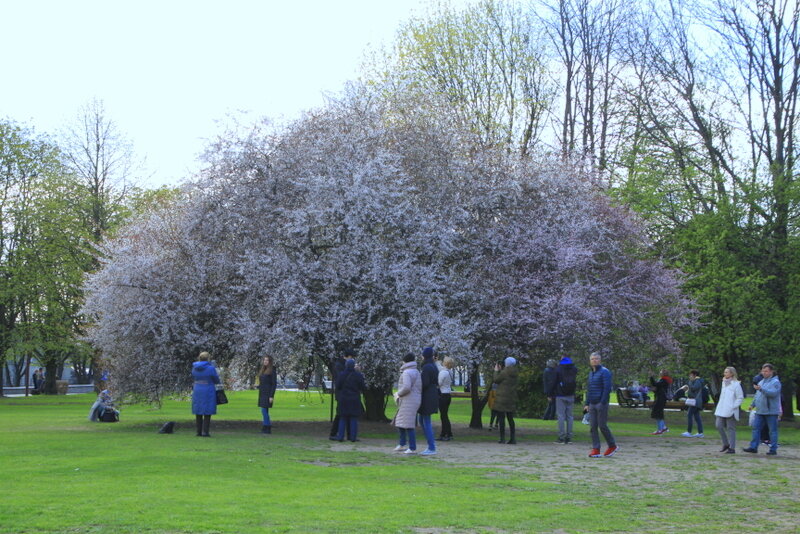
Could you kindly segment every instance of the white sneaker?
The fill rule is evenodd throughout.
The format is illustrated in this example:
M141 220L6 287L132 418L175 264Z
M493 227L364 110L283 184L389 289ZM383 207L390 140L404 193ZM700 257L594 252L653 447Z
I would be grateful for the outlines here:
M395 452L401 452L406 450L406 447L402 445L398 445L392 450Z
M704 435L703 433L698 433L690 436L696 438L700 438L704 437Z
M411 455L416 454L416 450L408 449L404 451L404 454Z
M428 456L435 455L438 453L434 450L427 449L420 453L420 454L424 456Z
M684 437L691 437L694 435L688 432L685 432L681 434Z

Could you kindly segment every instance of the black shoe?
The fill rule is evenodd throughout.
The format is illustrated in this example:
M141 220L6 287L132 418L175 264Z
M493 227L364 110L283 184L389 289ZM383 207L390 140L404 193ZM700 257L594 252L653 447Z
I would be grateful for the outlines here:
M448 439L442 436L441 436L437 438L436 437L436 441L445 441Z
M757 449L750 448L748 447L749 448L744 448L743 451L749 453L757 453Z
M497 442L500 444L504 444L507 442L503 439L501 439Z
M725 452L730 449L729 445L723 445L719 452L721 453Z
M204 433L203 435L202 433L202 437L207 437L205 438L211 437L209 433Z
M357 439L350 439L347 441L355 442L359 442L362 440L355 438Z
M727 454L735 454L735 450L733 448L730 448L724 452Z
M511 439L506 443L509 444L517 444L517 443L516 439L513 438Z
M331 436L330 435L329 440L334 441L342 442L344 440L339 438L335 436Z
M769 451L765 454L770 455L777 455L777 452L775 451Z

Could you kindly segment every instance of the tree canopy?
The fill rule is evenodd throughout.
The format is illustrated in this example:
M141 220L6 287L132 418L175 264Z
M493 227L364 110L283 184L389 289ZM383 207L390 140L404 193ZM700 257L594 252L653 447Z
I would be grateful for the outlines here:
M527 354L536 346L600 347L651 346L650 358L676 350L674 330L691 322L689 303L680 295L678 274L646 256L648 245L637 217L612 205L591 180L570 167L551 161L521 160L501 149L487 148L473 133L448 124L397 116L385 101L356 87L349 95L277 132L258 127L245 136L224 136L209 151L207 168L179 208L155 213L126 228L119 237L108 242L103 268L89 278L85 311L97 319L89 337L113 362L117 388L154 397L189 386L189 364L200 350L210 350L235 382L249 383L263 352L273 355L281 367L316 360L327 364L347 347L355 349L371 391L380 396L393 381L401 354L430 345L472 367L488 353Z

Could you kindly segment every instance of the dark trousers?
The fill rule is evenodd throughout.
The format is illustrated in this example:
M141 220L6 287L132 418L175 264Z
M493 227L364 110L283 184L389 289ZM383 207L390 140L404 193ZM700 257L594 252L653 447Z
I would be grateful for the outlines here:
M701 417L701 408L694 406L689 406L687 410L687 420L688 426L687 431L692 434L693 421L696 422L697 428L697 432L703 434L703 425Z
M335 437L338 435L340 424L341 416L337 413L332 422L330 433L330 437ZM346 435L348 440L352 439L351 438L351 431L349 425L346 425Z
M448 413L451 402L451 396L448 392L440 395L439 400L439 409L441 421L441 430L440 437L446 438L448 437L452 437L452 431L451 424Z
M345 430L347 430L347 439L351 441L356 441L358 430L358 416L341 416L339 419L339 424L336 437L340 441L344 439L345 434Z
M500 439L504 441L505 435L505 421L507 417L510 433L510 440L515 442L515 422L513 417L514 413L512 412L498 412L498 418L500 434Z
M196 415L196 426L197 436L209 436L210 424L211 415Z
M556 411L555 400L548 400L548 404L547 404L545 412L543 416L543 420L552 420L556 418Z

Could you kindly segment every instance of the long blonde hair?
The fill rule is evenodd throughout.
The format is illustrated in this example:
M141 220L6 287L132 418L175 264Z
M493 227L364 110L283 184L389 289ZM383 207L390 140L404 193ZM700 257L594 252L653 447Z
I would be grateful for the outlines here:
M724 369L730 371L732 375L732 379L738 381L738 376L737 372L735 368L729 366Z

